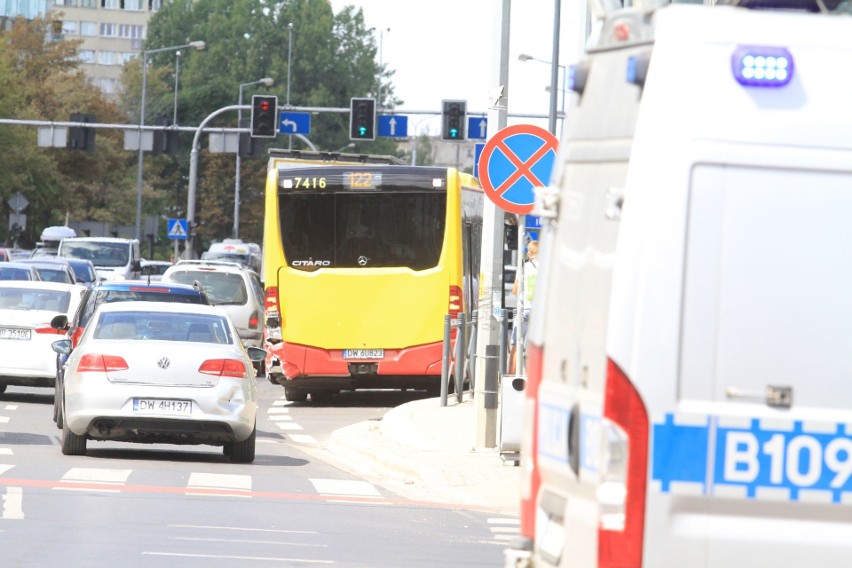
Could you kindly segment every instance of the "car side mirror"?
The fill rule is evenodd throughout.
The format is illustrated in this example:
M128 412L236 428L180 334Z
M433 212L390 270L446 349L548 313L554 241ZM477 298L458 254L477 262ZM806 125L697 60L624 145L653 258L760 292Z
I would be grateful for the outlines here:
M152 275L156 272L155 271L153 266L147 265L148 266L141 267L140 271L142 276L147 276Z
M132 264L132 270L136 272L140 272L142 267L141 266L141 261L137 260L134 260Z
M67 339L64 339L53 342L51 345L52 349L57 353L66 355L71 353L72 349L72 344L71 340Z
M246 348L249 358L252 362L256 362L263 361L266 356L266 351L260 348L252 346Z
M64 314L60 314L51 318L50 327L59 330L68 330L68 317Z

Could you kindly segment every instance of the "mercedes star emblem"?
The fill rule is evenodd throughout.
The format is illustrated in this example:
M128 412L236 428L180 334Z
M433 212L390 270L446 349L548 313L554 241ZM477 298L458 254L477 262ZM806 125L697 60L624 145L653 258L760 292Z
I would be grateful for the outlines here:
M359 256L357 261L360 266L366 266L368 262L368 258L367 257L362 255L363 256Z

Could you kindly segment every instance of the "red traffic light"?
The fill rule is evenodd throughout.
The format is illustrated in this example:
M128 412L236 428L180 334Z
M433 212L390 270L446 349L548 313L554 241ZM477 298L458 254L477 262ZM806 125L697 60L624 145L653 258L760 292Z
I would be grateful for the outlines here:
M259 110L266 112L270 110L270 106L271 106L268 100L262 100L259 105Z

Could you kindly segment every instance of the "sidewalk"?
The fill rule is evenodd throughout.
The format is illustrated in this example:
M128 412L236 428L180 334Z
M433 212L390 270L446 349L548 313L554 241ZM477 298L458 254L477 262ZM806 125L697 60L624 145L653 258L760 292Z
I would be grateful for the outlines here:
M438 398L419 400L404 404L389 411L382 420L357 423L334 432L328 449L360 470L397 481L428 500L483 508L504 514L517 515L520 501L520 468L511 461L504 461L498 448L476 449L476 407L468 392L463 401L459 404L454 396L449 397L447 407L442 407Z

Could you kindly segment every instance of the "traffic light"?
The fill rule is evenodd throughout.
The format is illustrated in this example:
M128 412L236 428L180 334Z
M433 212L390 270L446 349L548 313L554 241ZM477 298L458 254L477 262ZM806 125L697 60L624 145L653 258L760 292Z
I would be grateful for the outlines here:
M444 100L442 103L442 139L447 140L464 140L466 136L466 101L460 100Z
M84 127L70 127L67 143L67 148L75 150L87 151L91 152L95 150L95 129ZM70 122L87 123L96 123L96 116L92 114L71 113L70 118Z
M152 154L157 155L167 154L173 156L177 155L178 131L173 129L168 130L164 129L154 131ZM159 123L163 126L171 126L171 120L166 118L160 118Z
M352 98L350 106L350 140L375 140L376 107L374 98Z
M277 134L277 96L257 95L253 95L252 100L251 129L251 136L257 138L274 138Z

